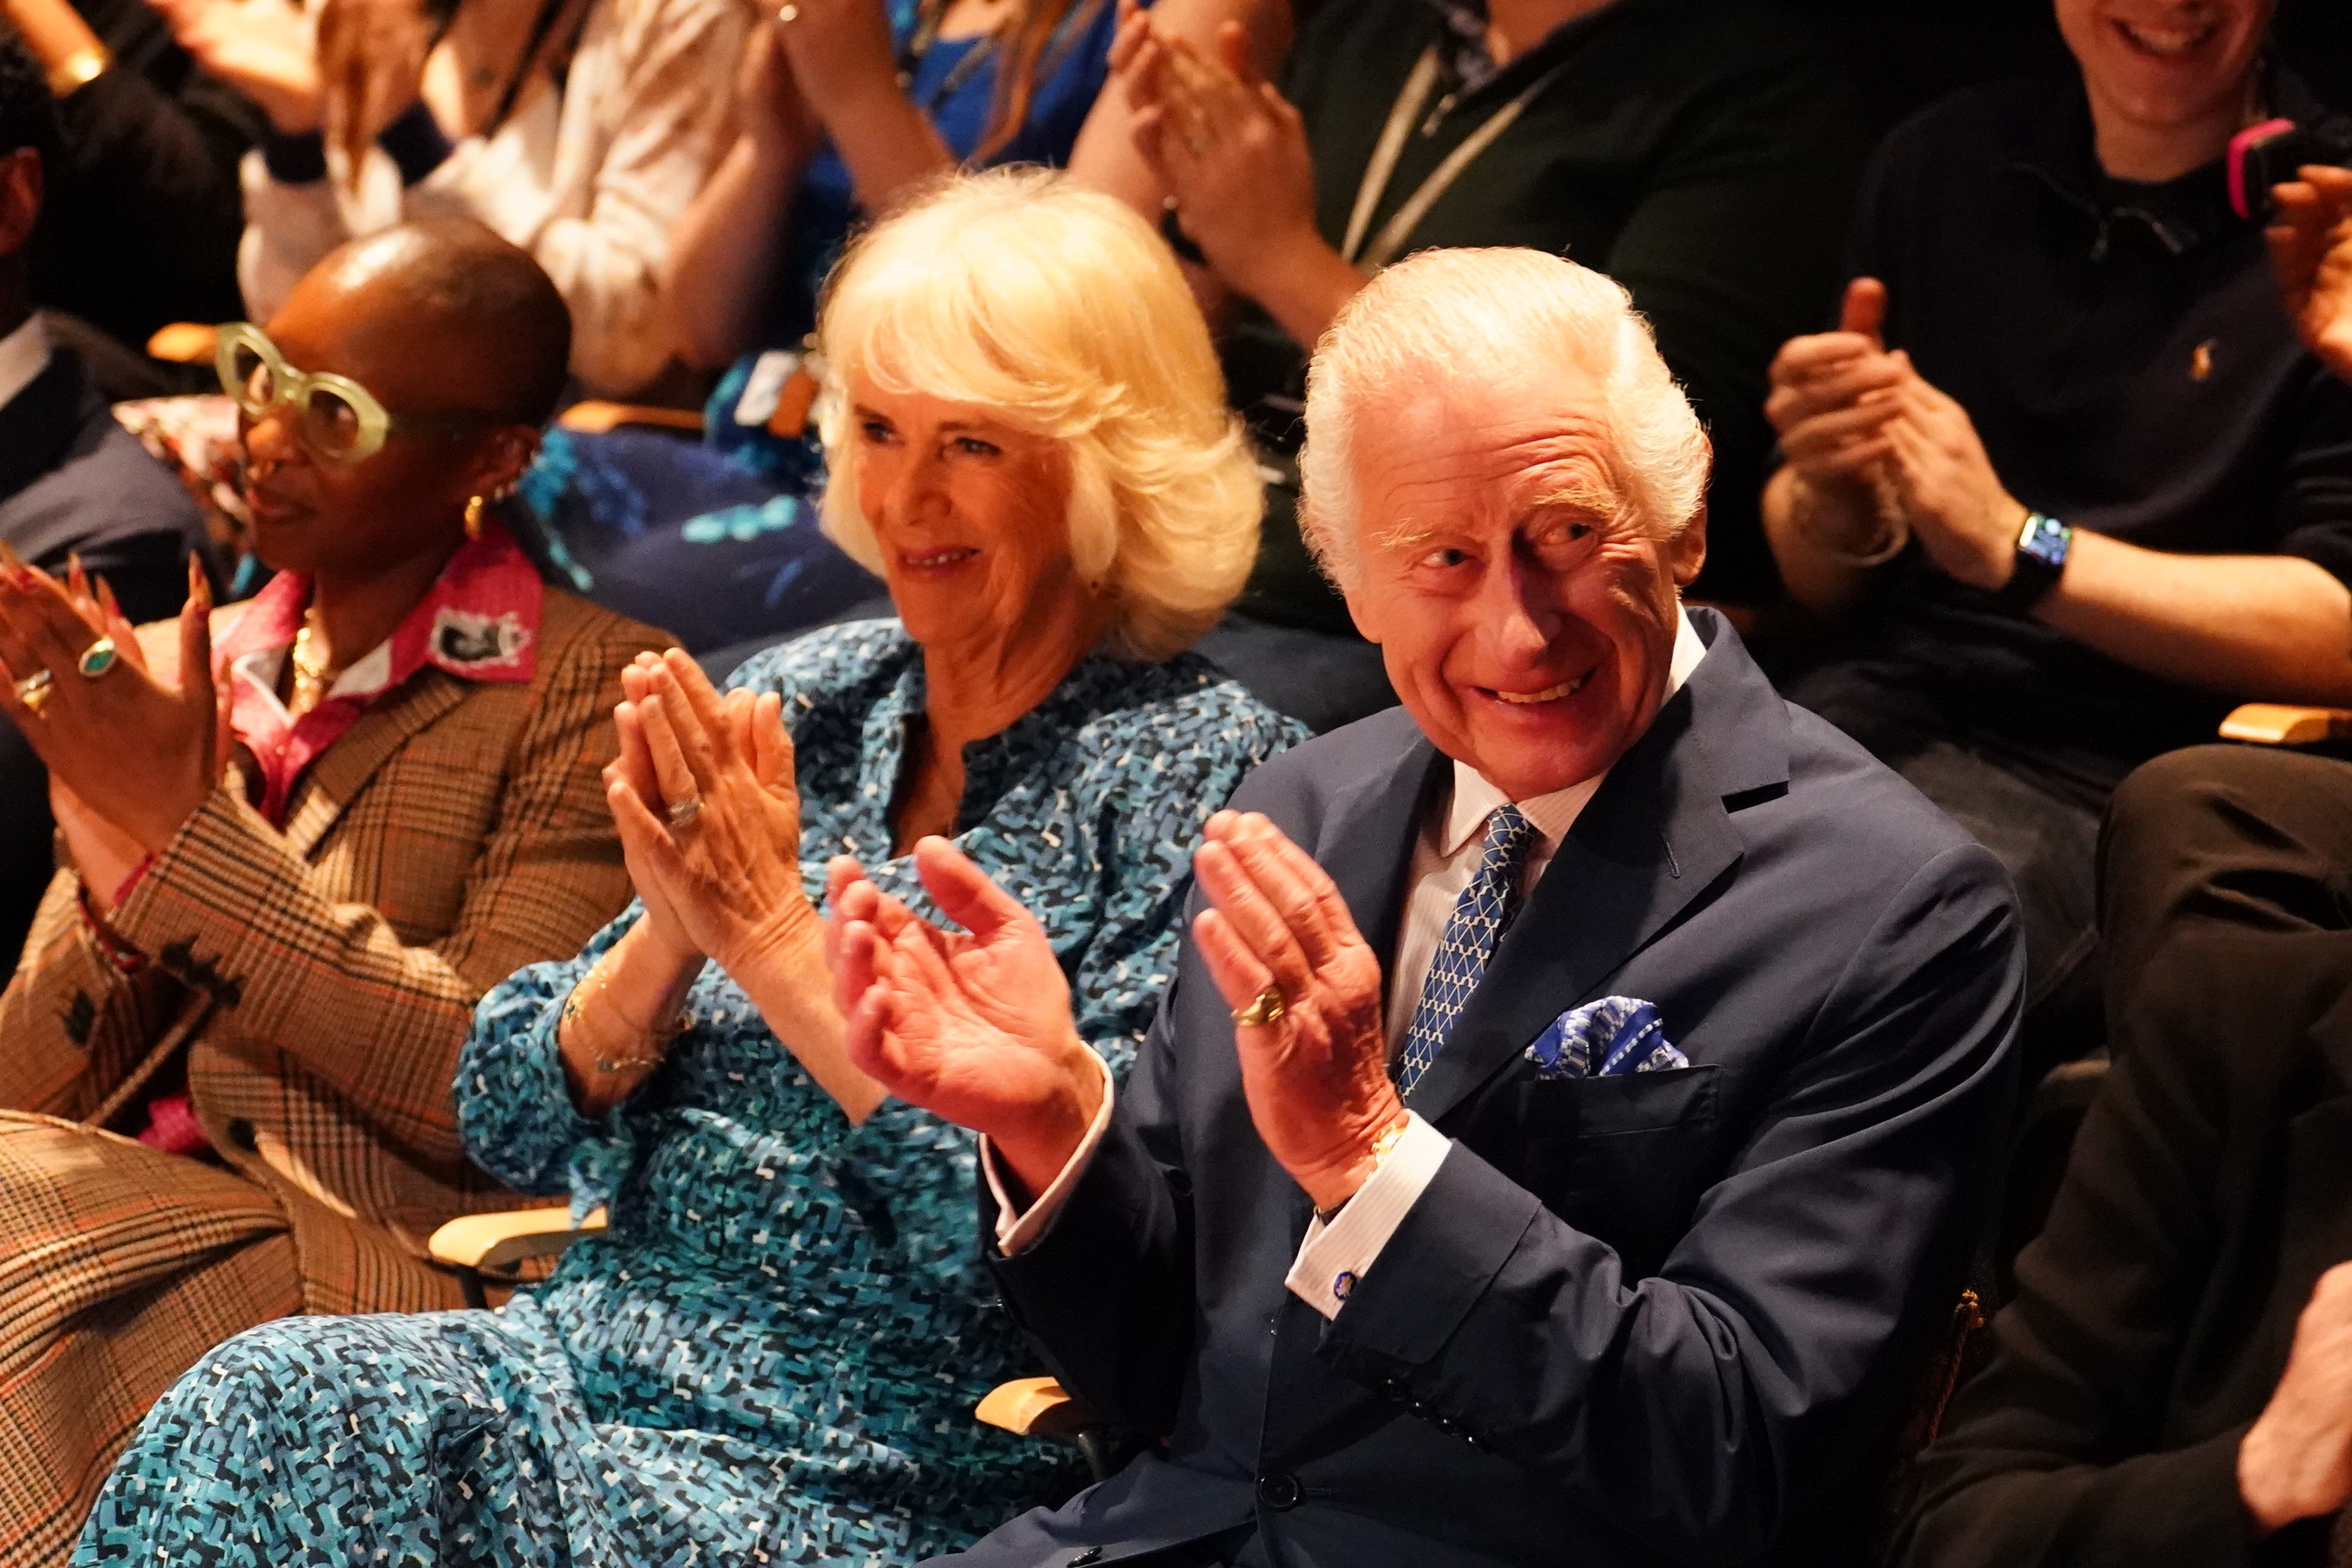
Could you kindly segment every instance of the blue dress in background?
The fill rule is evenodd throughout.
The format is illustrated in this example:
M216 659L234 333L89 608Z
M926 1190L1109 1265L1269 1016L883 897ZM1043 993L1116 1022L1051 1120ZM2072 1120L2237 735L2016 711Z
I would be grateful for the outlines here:
M706 406L704 445L638 429L595 435L553 430L518 493L554 543L574 588L611 608L671 630L696 654L803 629L882 592L881 585L816 531L814 504L823 484L822 455L814 440L781 439L766 431L764 408L747 426L736 418L757 353L729 369ZM1113 0L1076 0L1039 60L1026 117L1009 144L989 155L989 163L1064 164L1108 75L1108 52L1117 27ZM810 162L790 212L787 246L761 349L797 349L814 325L816 295L860 214L846 165L829 142ZM970 163L993 111L998 59L966 62L985 38L937 40L916 63L907 90L959 161ZM895 43L903 50L918 22L916 0L888 0Z
M524 968L483 998L455 1090L471 1157L520 1190L610 1205L610 1229L573 1245L550 1279L494 1311L285 1320L246 1332L208 1354L151 1412L100 1497L73 1561L229 1568L384 1563L389 1568L674 1568L687 1564L899 1564L961 1547L1013 1513L1076 1489L1070 1453L980 1426L972 1406L997 1382L1038 1370L996 1296L979 1248L971 1135L895 1100L854 1130L715 964L692 987L689 1025L645 1088L593 1122L574 1110L553 1037L561 1005L587 967L640 916L635 904L572 960ZM970 746L958 843L1041 919L1069 977L1079 1033L1122 1074L1151 1019L1174 959L1192 847L1244 773L1305 733L1186 654L1156 666L1091 658L1006 732ZM732 684L781 691L797 754L808 891L818 897L830 854L859 855L880 885L934 914L905 859L891 859L887 809L924 694L920 653L894 622L861 622L825 630L754 658Z

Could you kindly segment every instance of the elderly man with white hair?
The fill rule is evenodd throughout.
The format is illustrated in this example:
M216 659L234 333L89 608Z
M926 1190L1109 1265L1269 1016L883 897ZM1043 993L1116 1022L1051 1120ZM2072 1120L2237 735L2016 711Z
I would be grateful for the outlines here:
M835 863L832 951L852 1057L895 1093L984 1133L983 1245L1008 1303L1064 1382L1116 1426L1159 1442L1064 1508L1022 1515L953 1561L980 1568L1129 1562L1310 1566L1858 1561L1877 1474L1936 1327L1948 1321L1990 1159L2011 1100L2022 965L2014 906L1997 862L1858 746L1778 698L1720 616L1679 604L1704 555L1706 440L1620 288L1590 270L1527 250L1426 252L1383 273L1342 310L1313 365L1304 473L1317 546L1404 703L1260 766L1208 828L1186 943L1154 1029L1118 1093L1074 1032L1065 987L1037 921L943 841L919 846L918 866L952 934Z

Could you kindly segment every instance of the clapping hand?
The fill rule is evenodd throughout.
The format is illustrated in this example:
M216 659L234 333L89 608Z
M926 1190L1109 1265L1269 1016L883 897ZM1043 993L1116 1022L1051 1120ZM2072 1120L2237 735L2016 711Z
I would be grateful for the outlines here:
M1771 391L1764 406L1790 467L1818 493L1841 496L1862 507L1875 505L1874 473L1892 452L1885 427L1901 413L1896 391L1905 375L1905 362L1886 352L1880 335L1886 304L1886 289L1876 279L1863 278L1848 284L1838 331L1796 338L1783 346L1769 369Z
M1185 230L1228 284L1261 298L1269 285L1262 275L1301 247L1321 247L1315 222L1313 161L1301 115L1255 68L1247 29L1231 21L1220 28L1213 59L1185 40L1153 31L1150 18L1129 6L1112 57L1116 76L1136 111L1135 143L1174 196Z
M321 114L320 76L309 29L299 10L287 0L150 0L178 42L208 74L243 93L265 111L278 132L291 134L319 129Z
M1405 1109L1388 1074L1380 965L1328 874L1262 815L1222 811L1210 819L1193 863L1200 887L1213 906L1195 920L1193 937L1220 994L1237 1015L1264 1010L1269 992L1280 998L1279 1015L1262 1024L1235 1023L1243 1085L1254 1123L1273 1155L1324 1212L1348 1200L1376 1167L1379 1141L1406 1121Z
M432 23L419 0L326 0L319 13L316 49L326 133L346 153L354 167L379 133L417 100L434 36Z
M2280 222L2266 232L2285 303L2305 343L2338 377L2352 381L2352 170L2317 166L2303 168L2299 181L2275 188L2274 194Z
M1100 1105L1101 1072L1074 1027L1067 981L1039 921L944 838L920 839L914 851L917 873L940 910L966 929L951 933L926 921L868 881L856 860L838 857L829 868L829 953L850 1059L892 1094L990 1138L1013 1173L1034 1194L1047 1187L1076 1151Z
M160 853L220 782L227 725L211 668L210 591L199 565L191 560L189 598L181 614L178 666L167 683L124 649L137 645L119 613L27 566L0 567L0 710L17 725L70 804L102 821L142 855ZM93 645L112 637L116 650L110 661L101 661Z
M673 648L659 659L641 662L624 677L631 700L616 716L623 736L623 754L605 773L608 803L651 925L651 934L682 957L688 950L707 954L751 990L746 975L762 968L813 966L822 932L801 880L800 816L792 747L774 693L734 692L722 700L689 656Z

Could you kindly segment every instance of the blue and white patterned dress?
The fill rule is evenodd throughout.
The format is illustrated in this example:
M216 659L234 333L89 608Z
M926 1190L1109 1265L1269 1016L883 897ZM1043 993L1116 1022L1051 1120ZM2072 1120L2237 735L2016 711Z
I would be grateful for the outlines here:
M569 1250L551 1279L497 1311L286 1320L245 1333L210 1353L152 1412L108 1482L74 1562L281 1568L305 1563L668 1568L683 1564L899 1563L961 1546L1013 1512L1076 1483L1065 1455L978 1425L971 1411L988 1387L1034 1368L980 1258L971 1136L895 1100L854 1130L714 964L689 994L693 1022L646 1087L601 1121L573 1110L553 1039L560 1005L580 975L639 915L634 905L572 961L527 967L485 996L460 1066L457 1107L469 1152L516 1188L610 1205L611 1229ZM1042 919L1071 981L1080 1033L1122 1072L1147 1027L1173 961L1191 847L1246 771L1305 734L1189 654L1155 666L1091 658L1006 732L970 747L959 844ZM929 911L907 860L889 860L888 805L924 690L919 652L893 622L835 627L753 659L731 683L783 693L803 805L803 859L814 897L829 854L858 854L880 884Z

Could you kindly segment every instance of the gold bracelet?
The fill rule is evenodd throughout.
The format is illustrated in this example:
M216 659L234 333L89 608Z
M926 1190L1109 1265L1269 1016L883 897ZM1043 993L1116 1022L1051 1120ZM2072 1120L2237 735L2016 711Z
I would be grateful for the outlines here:
M594 994L600 997L612 982L602 958L566 996L559 1016L559 1038L565 1025L576 1025L586 1014L588 981L595 980ZM650 1046L665 1047L693 1023L692 1012L682 1009L665 1026L642 1029L621 1022ZM657 1066L666 1058L666 1049L656 1049L653 1054L621 1057L596 1057L593 1063L595 1071L608 1076L635 1068Z
M63 100L104 73L112 65L112 56L103 44L93 44L69 55L48 68L46 78L47 87L54 99Z

